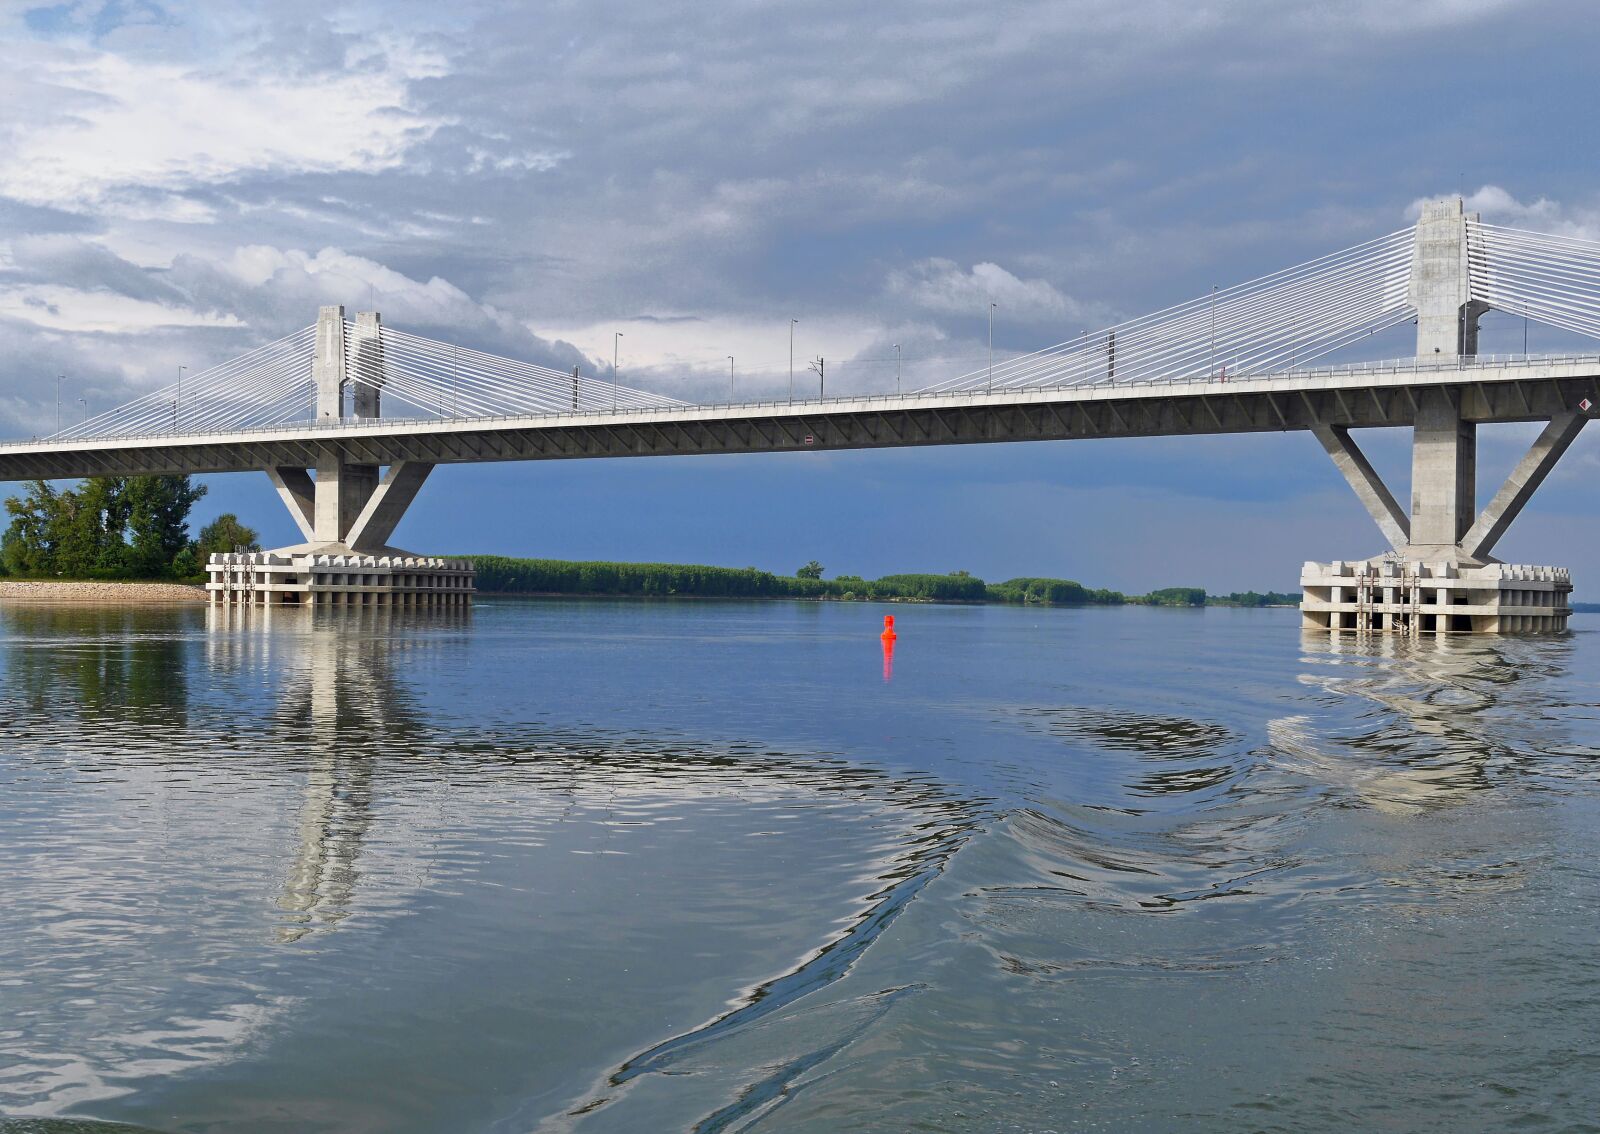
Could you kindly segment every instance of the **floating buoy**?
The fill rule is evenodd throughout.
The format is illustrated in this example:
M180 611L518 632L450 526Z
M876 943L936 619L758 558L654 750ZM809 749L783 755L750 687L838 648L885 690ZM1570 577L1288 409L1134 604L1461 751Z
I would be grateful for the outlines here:
M897 634L895 628L895 619L893 615L884 615L884 626L881 638L885 640L893 640L897 638Z

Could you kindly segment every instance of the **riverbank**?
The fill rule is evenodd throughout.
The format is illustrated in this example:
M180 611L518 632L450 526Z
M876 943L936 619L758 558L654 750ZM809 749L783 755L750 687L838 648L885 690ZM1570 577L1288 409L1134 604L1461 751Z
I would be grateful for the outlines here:
M0 602L50 602L139 605L205 602L207 597L205 588L195 585L155 582L0 580Z

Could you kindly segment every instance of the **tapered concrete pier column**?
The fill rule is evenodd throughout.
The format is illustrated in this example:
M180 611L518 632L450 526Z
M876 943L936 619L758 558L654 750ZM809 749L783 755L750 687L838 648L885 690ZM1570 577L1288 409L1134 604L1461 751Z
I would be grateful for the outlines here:
M1420 396L1413 436L1411 511L1409 539L1411 554L1423 560L1457 559L1457 546L1476 518L1476 424L1463 420L1447 389L1430 389Z
M317 543L341 543L378 486L379 478L377 466L345 463L342 450L329 445L316 465L314 538Z

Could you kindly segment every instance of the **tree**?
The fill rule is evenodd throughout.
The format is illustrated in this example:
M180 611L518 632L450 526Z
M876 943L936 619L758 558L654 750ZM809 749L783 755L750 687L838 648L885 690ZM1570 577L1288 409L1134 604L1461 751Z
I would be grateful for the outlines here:
M246 551L261 551L257 532L241 523L235 514L225 513L220 515L211 523L202 528L194 546L195 559L202 565L207 562L212 554L233 552L241 548Z
M33 482L24 498L8 498L6 508L13 518L2 544L6 569L14 574L34 576L115 577L126 571L126 548L122 538L128 515L122 478L91 478L76 488L58 492L42 481Z
M56 493L45 480L30 481L25 497L9 497L5 503L6 511L13 517L0 546L0 556L8 573L23 576L32 576L52 573L54 560L53 519L59 507Z
M796 571L797 578L821 580L824 568L818 561L812 560Z
M90 478L71 489L58 491L42 481L32 482L23 498L9 498L4 506L13 519L0 544L0 559L11 574L39 577L95 578L168 577L174 572L174 560L189 548L187 519L190 508L207 490L191 484L187 476L134 478Z
M206 494L205 486L194 486L187 476L154 476L129 479L125 490L128 508L128 525L132 536L129 547L129 562L133 575L150 578L170 575L175 556L189 545L187 519L193 504Z
M57 508L52 518L54 553L53 574L73 578L116 578L129 574L130 562L124 536L129 520L128 481L123 478L89 478L74 489L56 494Z

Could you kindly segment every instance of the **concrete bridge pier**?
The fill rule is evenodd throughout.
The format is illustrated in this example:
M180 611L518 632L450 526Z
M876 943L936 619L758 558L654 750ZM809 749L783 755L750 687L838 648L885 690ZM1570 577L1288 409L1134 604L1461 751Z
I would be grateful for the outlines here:
M1308 629L1425 634L1460 632L1500 633L1561 631L1567 627L1571 581L1565 568L1503 564L1490 552L1588 420L1579 411L1557 412L1481 514L1476 501L1477 424L1470 386L1442 385L1420 389L1413 398L1410 514L1406 514L1345 428L1317 426L1312 429L1391 545L1390 551L1363 561L1307 562L1302 570L1302 623ZM1417 227L1409 297L1418 314L1417 353L1421 361L1475 356L1480 318L1489 307L1472 297L1471 280L1473 214L1466 214L1459 198L1427 203Z
M434 467L429 461L400 461L384 467L356 460L340 442L324 444L314 467L274 466L264 469L306 540L301 544L268 552L214 555L208 565L208 590L213 603L286 605L387 606L463 606L471 601L473 573L470 562L420 556L388 546L392 534ZM317 392L317 421L329 423L380 416L383 373L382 320L377 312L360 312L351 330L340 305L320 308L312 373Z

